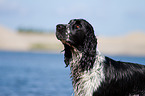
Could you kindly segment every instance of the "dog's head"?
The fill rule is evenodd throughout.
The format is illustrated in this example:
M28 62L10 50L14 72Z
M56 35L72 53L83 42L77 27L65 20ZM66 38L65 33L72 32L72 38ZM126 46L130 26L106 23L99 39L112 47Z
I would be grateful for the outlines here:
M67 24L58 24L56 27L56 35L57 39L61 41L63 43L65 50L64 48L65 52L65 62L68 67L70 60L72 60L72 53L78 51L84 54L90 55L91 54L95 54L96 52L96 48L97 42L96 37L95 37L93 28L90 23L89 24L86 20L82 19L72 19L74 20L69 20L71 21Z

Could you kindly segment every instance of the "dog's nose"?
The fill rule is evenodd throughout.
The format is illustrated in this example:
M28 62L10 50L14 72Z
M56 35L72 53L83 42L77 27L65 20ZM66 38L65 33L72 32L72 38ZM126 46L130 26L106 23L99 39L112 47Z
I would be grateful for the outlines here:
M56 27L58 31L59 31L65 28L66 26L62 24L58 24Z

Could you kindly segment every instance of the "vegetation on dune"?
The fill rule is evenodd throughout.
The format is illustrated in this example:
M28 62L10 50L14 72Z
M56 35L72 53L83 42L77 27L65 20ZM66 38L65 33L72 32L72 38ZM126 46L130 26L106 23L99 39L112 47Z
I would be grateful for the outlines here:
M53 50L57 50L63 47L59 44L48 44L38 43L34 43L36 44L32 44L30 49L33 50L51 50L49 51Z
M17 29L19 33L54 33L54 30L48 30L44 29L32 28L19 27L18 29Z

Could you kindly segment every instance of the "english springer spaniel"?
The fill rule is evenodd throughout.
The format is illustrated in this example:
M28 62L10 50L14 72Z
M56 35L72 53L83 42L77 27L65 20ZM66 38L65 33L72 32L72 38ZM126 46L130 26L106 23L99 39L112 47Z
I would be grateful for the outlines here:
M67 24L58 24L56 27L56 35L57 39L61 41L63 43L64 47L65 55L64 53L66 68L68 65L70 66L72 82L74 91L74 96L145 96L145 66L137 64L126 62L116 61L112 59L101 54L97 49L97 41L93 28L90 23L83 19L73 19Z

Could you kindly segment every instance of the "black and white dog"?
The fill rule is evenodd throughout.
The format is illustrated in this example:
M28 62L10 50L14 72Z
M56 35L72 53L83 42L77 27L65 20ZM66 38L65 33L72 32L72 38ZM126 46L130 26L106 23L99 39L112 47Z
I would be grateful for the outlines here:
M145 66L142 65L125 62L116 61L102 55L97 49L97 41L93 28L90 23L83 19L73 19L67 24L58 24L56 27L56 37L62 42L64 46L65 56L65 62L66 66L70 65L72 82L75 96L145 96Z

